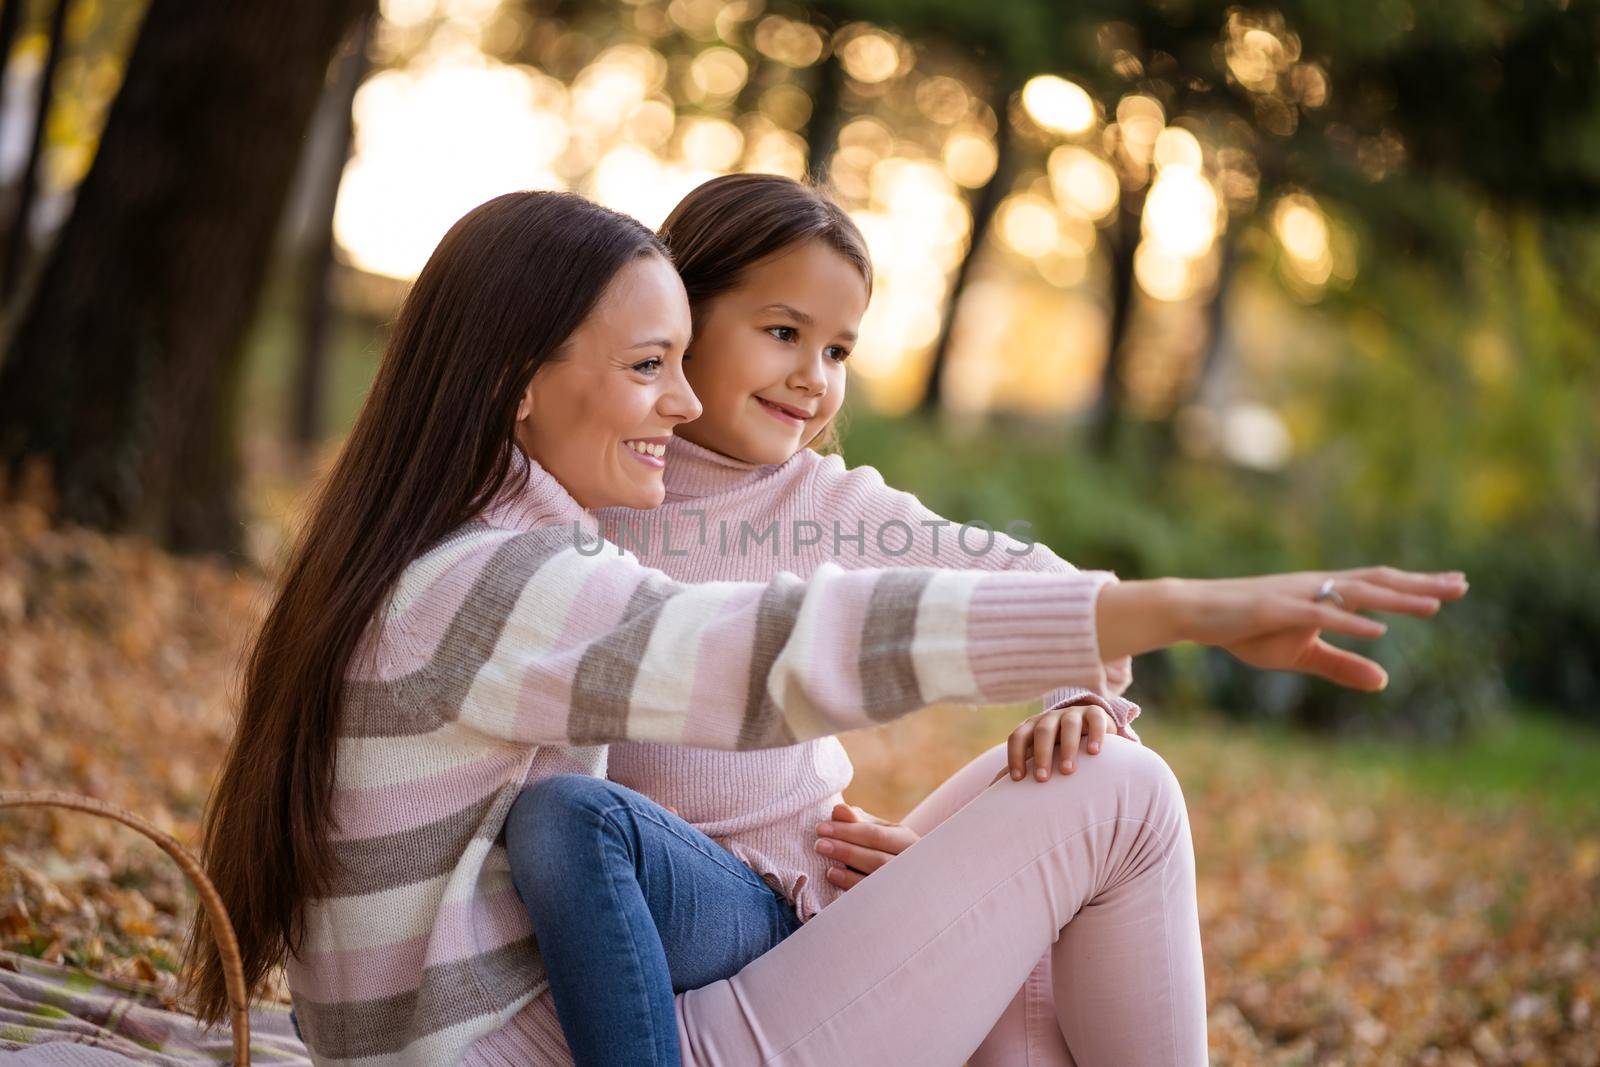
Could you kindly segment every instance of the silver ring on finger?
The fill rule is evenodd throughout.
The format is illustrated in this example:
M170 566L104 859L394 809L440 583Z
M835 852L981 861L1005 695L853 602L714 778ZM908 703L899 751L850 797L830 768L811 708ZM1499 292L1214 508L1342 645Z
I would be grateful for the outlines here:
M1332 602L1335 606L1341 609L1345 608L1345 602L1335 588L1335 582L1332 577L1324 580L1319 589L1312 599L1317 602L1326 600Z

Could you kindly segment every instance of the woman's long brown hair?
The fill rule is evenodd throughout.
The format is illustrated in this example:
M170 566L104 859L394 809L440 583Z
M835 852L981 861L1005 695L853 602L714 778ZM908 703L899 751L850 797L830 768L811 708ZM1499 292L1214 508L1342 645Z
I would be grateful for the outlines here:
M714 178L693 189L672 211L658 231L684 283L696 324L711 301L738 286L745 270L755 263L813 240L820 240L837 252L861 273L870 295L874 274L865 239L849 215L823 188L778 175L741 173ZM836 418L808 446L820 451L833 451L839 446Z
M342 684L360 640L411 559L476 514L502 489L511 464L517 406L535 372L558 353L621 267L638 256L667 253L656 237L636 221L569 194L526 192L501 195L466 214L444 237L407 295L361 415L322 487L285 569L281 587L251 648L244 672L241 711L228 755L207 807L203 829L204 861L236 927L247 986L254 993L267 973L302 946L302 905L326 891L335 861L328 834ZM202 911L195 919L184 951L189 990L198 1017L212 1023L226 1016L228 1002L221 962Z

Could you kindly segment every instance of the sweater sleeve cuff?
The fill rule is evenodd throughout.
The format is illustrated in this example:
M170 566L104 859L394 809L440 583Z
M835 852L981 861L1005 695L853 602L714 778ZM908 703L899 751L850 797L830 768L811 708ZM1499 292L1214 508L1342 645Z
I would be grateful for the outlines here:
M1118 579L1110 571L1077 571L1058 574L1017 574L1002 572L985 575L975 586L968 607L968 660L978 689L986 701L1000 703L1028 699L1063 683L1102 693L1107 687L1106 665L1100 659L1095 609L1100 589Z
M1104 709L1116 725L1118 732L1132 740L1138 741L1139 737L1131 726L1131 721L1142 712L1138 704L1118 695L1104 695L1080 688L1061 688L1051 692L1044 698L1044 711L1079 705L1092 704Z

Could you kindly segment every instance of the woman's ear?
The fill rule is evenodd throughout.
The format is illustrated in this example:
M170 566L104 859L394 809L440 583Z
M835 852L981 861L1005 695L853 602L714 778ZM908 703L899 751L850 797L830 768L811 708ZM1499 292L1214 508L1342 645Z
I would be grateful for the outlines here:
M525 455L532 457L533 453L531 430L535 424L531 417L534 411L534 396L531 380L519 400L513 427L513 437Z
M519 401L515 421L520 424L527 420L533 409L533 383L531 379Z

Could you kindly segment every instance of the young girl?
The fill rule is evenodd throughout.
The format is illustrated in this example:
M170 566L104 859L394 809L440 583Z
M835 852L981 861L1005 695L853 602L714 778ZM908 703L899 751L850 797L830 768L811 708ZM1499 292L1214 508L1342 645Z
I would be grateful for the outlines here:
M826 562L848 569L898 566L1076 573L1046 548L945 521L865 467L852 470L811 448L827 437L844 395L845 366L870 294L872 273L864 242L847 215L821 193L781 177L733 174L691 192L661 228L692 303L695 335L684 368L704 412L678 428L665 453L665 504L651 511L597 511L608 538L680 580L762 580L781 570L810 575ZM646 1047L652 1006L736 973L984 790L1008 765L1007 745L983 754L897 826L861 816L841 802L852 768L837 739L826 737L787 748L737 753L649 744L613 745L607 776L625 790L590 781L542 783L522 796L507 825L513 873L547 962L562 1026L580 1063L678 1062ZM1053 975L1050 952L1007 995L1012 1002L964 1047L940 1047L938 1062L985 1064L1203 1061L1204 996L1186 824L1165 871L1166 888L1145 897L1142 913L1106 883L1056 947L1069 970L1139 960L1114 984L1103 974ZM1128 659L1109 665L1102 693L1063 688L1011 736L1009 769L1020 778L1025 744L1033 742L1037 776L1045 781L1058 738L1062 773L1072 773L1081 732L1093 756L1110 725L1131 741L1138 708L1120 696L1131 678ZM619 933L614 945L592 935L610 922ZM671 849L655 848L652 835L671 838Z

